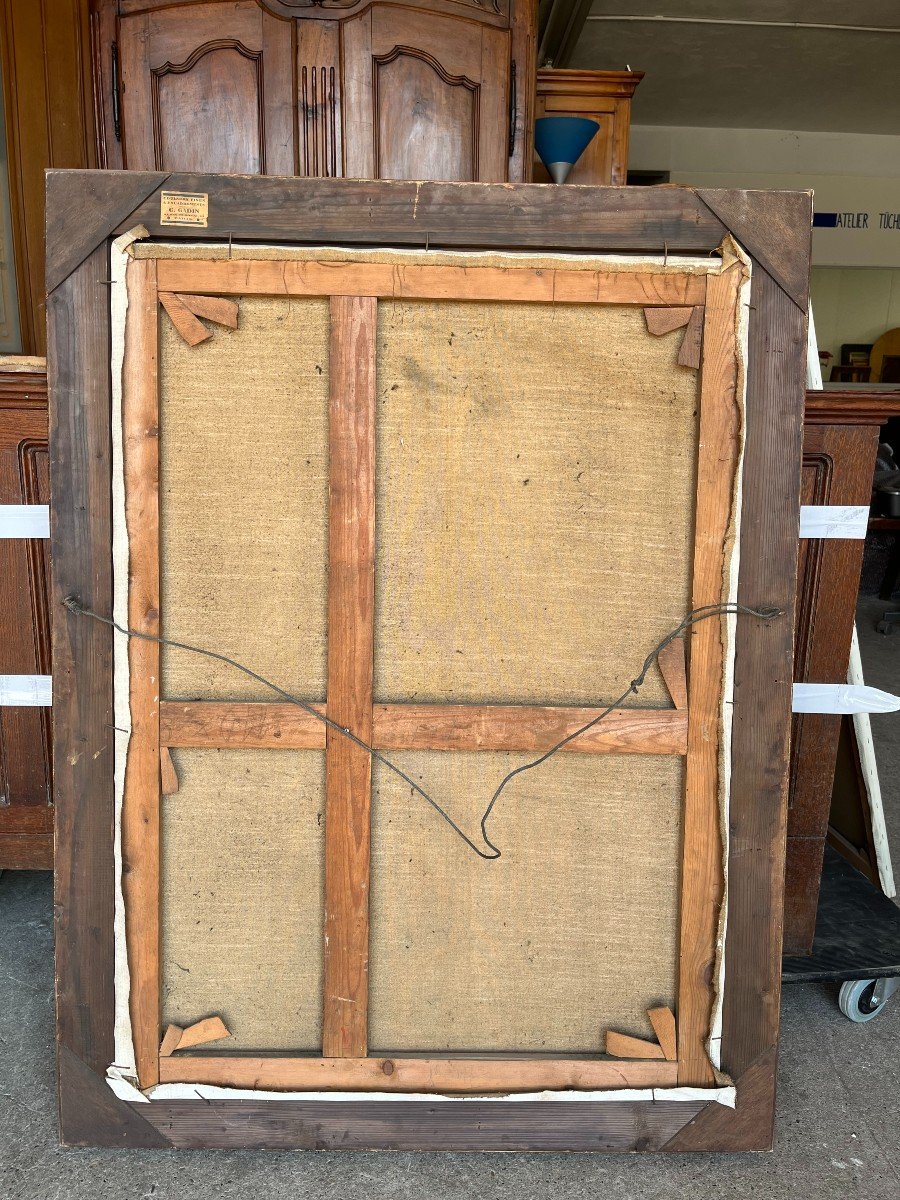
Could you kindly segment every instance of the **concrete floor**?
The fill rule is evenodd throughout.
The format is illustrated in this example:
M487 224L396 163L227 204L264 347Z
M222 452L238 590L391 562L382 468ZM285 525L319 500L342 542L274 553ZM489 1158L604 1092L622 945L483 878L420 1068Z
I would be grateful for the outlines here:
M865 1197L869 1200L897 1200L900 1195L900 995L869 1025L853 1025L836 1008L837 985L791 985L784 993L776 1151L771 1154L724 1156L656 1156L271 1153L267 1152L77 1151L60 1149L56 1143L53 1050L52 887L48 874L6 872L0 879L0 1200L156 1200L315 1197L325 1200L449 1198L477 1194L485 1200L505 1194L528 1200L554 1196L654 1200L704 1200ZM895 868L900 880L900 715L873 718ZM900 692L900 632L885 640L872 632L872 621L887 605L867 598L860 603L860 638L868 683Z

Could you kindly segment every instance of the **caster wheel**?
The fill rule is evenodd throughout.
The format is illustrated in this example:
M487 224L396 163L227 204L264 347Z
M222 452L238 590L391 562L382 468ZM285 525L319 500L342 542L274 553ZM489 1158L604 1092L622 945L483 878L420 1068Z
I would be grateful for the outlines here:
M883 635L890 635L893 631L894 626L891 622L883 621L879 621L876 626L877 632Z
M884 1007L884 1003L874 998L876 980L856 980L844 982L841 986L838 999L840 1010L849 1020L859 1023L867 1022L877 1017Z

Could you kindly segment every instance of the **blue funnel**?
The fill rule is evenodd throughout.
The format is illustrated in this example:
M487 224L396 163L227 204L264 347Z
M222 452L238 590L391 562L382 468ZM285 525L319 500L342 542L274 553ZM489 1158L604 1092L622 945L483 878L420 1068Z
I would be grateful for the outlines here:
M581 117L552 116L539 118L535 123L535 149L556 184L564 183L572 167L578 160L600 127L597 121Z

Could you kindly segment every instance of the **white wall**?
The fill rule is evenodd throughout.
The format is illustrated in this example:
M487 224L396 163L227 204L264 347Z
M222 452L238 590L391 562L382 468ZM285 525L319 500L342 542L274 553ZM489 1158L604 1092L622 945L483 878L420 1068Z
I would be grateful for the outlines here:
M816 228L813 232L813 264L821 266L900 268L900 217L894 229L879 229L879 213L900 214L900 137L876 135L666 126L632 126L629 165L634 170L669 170L672 182L708 187L796 189L814 190L816 212L867 214L867 228Z
M886 330L900 326L900 270L864 268L813 268L810 289L819 349L832 352L831 365L840 361L840 345L846 342L871 343Z

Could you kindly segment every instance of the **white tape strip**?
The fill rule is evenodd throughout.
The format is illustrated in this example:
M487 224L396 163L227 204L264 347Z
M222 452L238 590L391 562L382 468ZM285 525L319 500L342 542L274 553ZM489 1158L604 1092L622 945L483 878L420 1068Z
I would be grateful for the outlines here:
M799 683L794 683L792 711L796 713L845 714L872 713L886 713L900 710L900 697L866 685Z
M15 707L47 707L52 705L52 677L48 675L0 675L0 706Z
M30 505L22 504L20 505L0 505L0 538L49 538L49 505Z
M800 526L799 537L804 538L829 538L862 539L866 537L869 514L869 506L802 505L800 512Z

